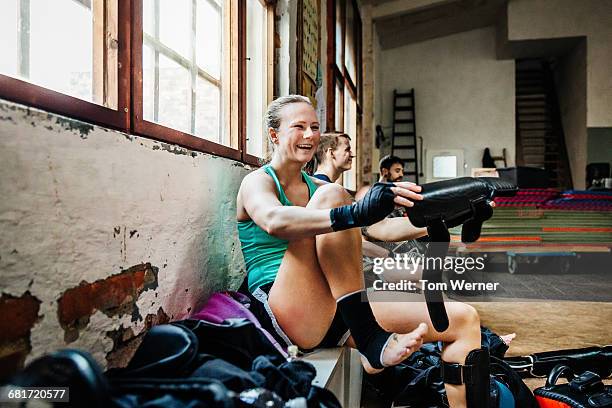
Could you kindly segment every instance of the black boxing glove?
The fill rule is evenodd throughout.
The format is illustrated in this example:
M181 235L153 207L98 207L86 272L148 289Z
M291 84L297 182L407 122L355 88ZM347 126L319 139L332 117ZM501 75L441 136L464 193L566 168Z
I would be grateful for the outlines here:
M395 206L394 200L395 195L391 189L394 185L393 183L382 183L378 182L373 185L362 199L357 202L330 210L331 227L335 231L339 231L357 227L368 226L376 223L382 220L394 210Z
M408 214L410 220L415 226L420 227L428 226L432 220L442 220L445 226L449 228L463 224L462 233L462 242L475 242L480 236L482 223L490 218L493 212L490 204L496 196L514 196L518 190L514 184L498 178L479 178L464 177L421 185L423 201L416 201L414 206Z
M430 220L441 219L448 228L460 225L474 218L475 206L481 209L478 218L484 220L490 217L482 204L489 204L496 196L512 196L516 194L518 188L511 183L497 178L481 178L463 177L437 182L423 184L421 193L423 200L414 202L414 206L408 211L408 216L413 225L417 227L426 227Z
M483 223L493 216L493 209L490 202L482 201L474 205L474 213L471 219L465 222L462 227L461 236L461 242L467 243L476 242L480 237Z

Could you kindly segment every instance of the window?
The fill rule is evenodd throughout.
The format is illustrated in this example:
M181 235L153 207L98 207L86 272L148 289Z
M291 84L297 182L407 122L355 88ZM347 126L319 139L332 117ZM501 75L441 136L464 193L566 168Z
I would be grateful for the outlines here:
M272 78L271 74L273 70L273 28L274 15L273 10L259 0L247 0L246 15L246 99L246 107L246 150L251 159L255 157L265 157L267 153L267 130L263 123L263 117L268 104L272 98Z
M92 7L103 6L103 2L60 0L52 2L41 0L4 0L3 5L4 10L0 15L0 27L2 38L0 71L8 75L81 99L116 108L116 88L107 90L111 95L107 98L99 91L98 86L103 90L102 78L93 78L102 67L103 59L102 44L94 44L92 40L94 30L102 29L102 19L97 18ZM61 30L57 29L57 21L65 20L72 22ZM112 71L112 76L116 77L117 68L116 64L107 66L107 71ZM108 49L113 54L108 57L116 60L117 48ZM100 16L105 12L101 9ZM112 8L116 10L116 4Z
M351 92L344 92L344 110L343 114L344 124L344 132L350 135L357 135L358 124L357 111L357 106L356 101ZM349 171L343 172L343 186L348 189L355 191L357 190L356 170L357 166L355 162ZM355 153L357 149L355 137L351 137L351 150Z
M268 3L257 0L1 0L0 5L0 54L0 97L120 130L255 164L265 152L262 121L264 111L271 97L273 12Z
M153 122L224 145L229 145L229 138L224 134L221 124L222 110L221 97L227 74L222 76L224 7L215 0L143 0L142 78L143 100L143 120Z
M327 17L328 44L327 91L327 131L345 132L350 136L352 149L358 157L357 147L360 139L361 93L361 22L357 5L355 0L337 0L328 2ZM358 163L356 162L351 170L343 174L343 185L350 189L355 189L357 185L357 173Z
M125 85L125 78L119 78L122 72L127 75L128 69L119 70L122 62L125 68L128 54L127 44L120 42L119 17L129 18L129 8L116 0L4 0L0 4L0 35L3 39L0 43L0 97L43 108L53 106L55 111L121 129L127 129L127 93L119 93L120 84ZM82 101L89 102L85 106Z

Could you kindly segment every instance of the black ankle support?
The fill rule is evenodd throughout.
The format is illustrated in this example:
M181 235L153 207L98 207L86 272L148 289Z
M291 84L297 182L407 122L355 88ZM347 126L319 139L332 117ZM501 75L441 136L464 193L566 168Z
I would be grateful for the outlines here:
M381 369L385 367L382 362L382 353L391 335L379 326L373 314L370 304L366 301L362 301L361 297L364 291L360 291L344 296L337 301L337 307L349 329L359 351L368 361L373 368Z
M464 365L454 363L442 362L441 371L443 382L447 384L458 385L465 384L466 390L466 400L468 408L485 408L489 406L490 390L490 362L488 350L484 349L476 349L469 352Z

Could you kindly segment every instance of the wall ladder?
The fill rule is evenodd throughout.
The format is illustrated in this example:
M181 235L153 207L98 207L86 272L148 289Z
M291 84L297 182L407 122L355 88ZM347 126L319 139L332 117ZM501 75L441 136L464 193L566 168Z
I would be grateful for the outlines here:
M393 107L393 128L391 142L391 154L401 158L404 162L404 178L409 181L412 181L418 184L419 180L419 176L415 110L415 93L413 88L408 92L398 92L398 90L394 90L393 95L394 100Z

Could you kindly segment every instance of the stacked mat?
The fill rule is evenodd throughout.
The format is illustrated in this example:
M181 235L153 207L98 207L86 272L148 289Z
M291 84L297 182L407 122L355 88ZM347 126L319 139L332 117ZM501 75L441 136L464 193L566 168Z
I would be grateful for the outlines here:
M521 189L515 197L495 199L496 207L492 218L484 223L479 243L487 243L520 245L527 244L557 244L564 245L597 244L612 245L612 192L577 191L573 190L561 192L551 189ZM455 235L460 233L460 228L450 231Z
M542 204L541 208L565 210L605 211L612 211L612 192L583 191L571 190L561 193L559 198L551 199Z
M498 207L526 207L539 206L554 198L558 197L559 191L555 189L539 189L535 188L531 189L520 189L515 197L499 197L495 199L495 202Z
M582 244L587 243L612 244L612 211L591 211L547 209L531 209L506 207L495 209L493 217L488 221L484 223L482 232L483 242L488 237L498 237L497 242L554 243Z

